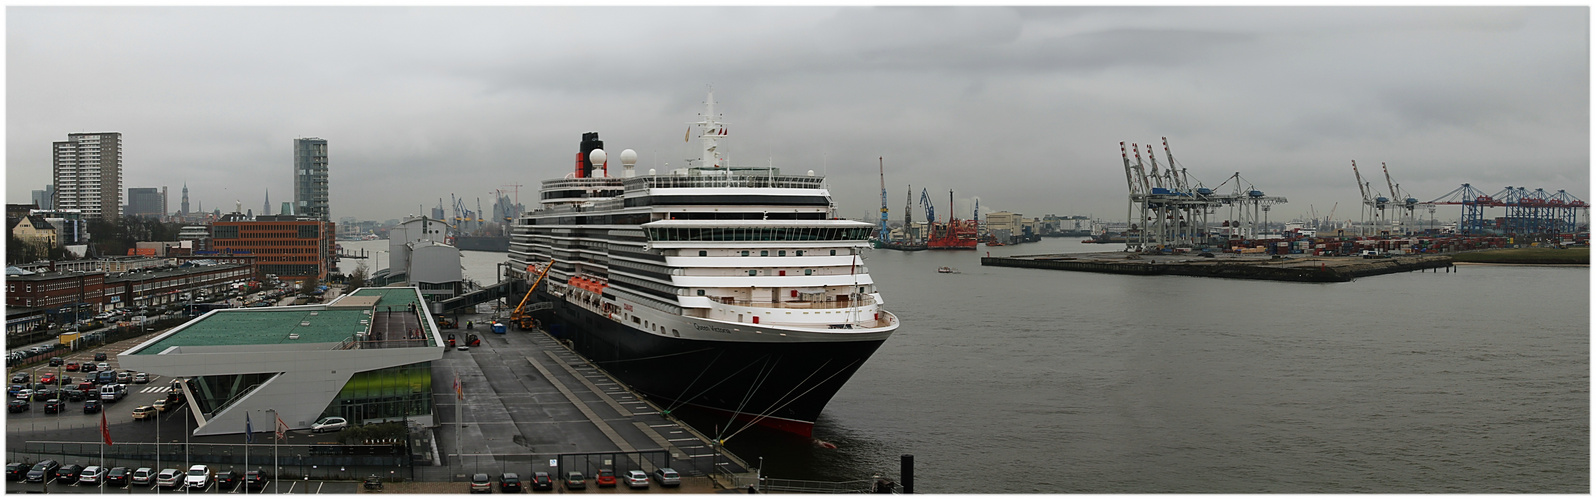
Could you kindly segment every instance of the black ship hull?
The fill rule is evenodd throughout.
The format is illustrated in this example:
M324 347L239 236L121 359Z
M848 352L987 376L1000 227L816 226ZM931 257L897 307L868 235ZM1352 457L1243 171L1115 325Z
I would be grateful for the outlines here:
M631 327L554 297L543 297L559 305L536 314L553 337L568 341L575 350L621 381L669 411L686 404L731 416L745 425L760 425L808 437L823 407L885 340L788 343L715 341L665 337Z

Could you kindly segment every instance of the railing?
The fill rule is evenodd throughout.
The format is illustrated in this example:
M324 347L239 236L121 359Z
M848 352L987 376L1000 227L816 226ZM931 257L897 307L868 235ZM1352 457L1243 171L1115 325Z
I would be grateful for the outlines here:
M766 477L759 480L759 490L763 493L779 492L784 493L833 494L864 493L883 493L889 491L893 493L902 493L902 486L895 482L884 478L837 482L776 479Z
M738 300L727 298L721 298L714 301L720 304L748 307L789 309L843 309L866 306L876 304L871 296L866 296L850 301L799 301L765 302Z
M823 179L819 177L797 176L771 176L735 175L727 176L649 176L629 178L625 182L628 189L647 188L688 188L711 187L778 188L820 189Z

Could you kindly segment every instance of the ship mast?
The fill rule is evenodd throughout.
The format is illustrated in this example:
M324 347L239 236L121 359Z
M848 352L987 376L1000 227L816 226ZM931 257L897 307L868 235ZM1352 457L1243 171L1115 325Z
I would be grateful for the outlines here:
M700 161L700 167L707 168L724 168L728 166L718 149L718 141L727 135L725 124L719 120L719 116L715 114L714 107L713 91L711 89L706 100L706 111L700 115L704 118L695 123L700 129L701 154Z
M887 192L885 188L884 177L884 161L882 157L878 157L878 166L880 174L882 204L880 212L880 224L878 241L886 242L890 233L888 222Z

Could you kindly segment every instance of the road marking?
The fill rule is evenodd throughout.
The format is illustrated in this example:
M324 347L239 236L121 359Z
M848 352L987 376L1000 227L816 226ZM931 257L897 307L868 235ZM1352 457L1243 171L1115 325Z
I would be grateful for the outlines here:
M675 439L669 439L668 441L672 442L689 441L697 441L697 439L695 438L679 438Z
M608 438L623 452L637 451L611 427L595 414L589 406L583 402L567 387L557 379L553 377L552 373L534 358L527 355L528 362L543 375L547 381L557 389L570 401Z

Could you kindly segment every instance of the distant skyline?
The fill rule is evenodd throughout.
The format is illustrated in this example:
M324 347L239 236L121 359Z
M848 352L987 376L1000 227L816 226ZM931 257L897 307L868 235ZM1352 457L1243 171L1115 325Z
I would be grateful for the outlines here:
M726 143L733 165L775 165L788 174L826 173L840 216L873 219L881 202L876 158L884 157L890 218L901 221L907 185L928 190L944 218L949 188L956 191L958 216L969 217L976 196L983 210L1124 219L1127 191L1118 142L1152 144L1163 162L1160 137L1167 137L1176 159L1194 179L1214 188L1235 172L1269 195L1289 198L1270 215L1275 222L1315 213L1353 220L1359 212L1351 159L1375 189L1388 196L1381 161L1403 190L1426 202L1468 183L1490 194L1509 186L1563 190L1590 203L1589 12L1587 7L14 7L7 8L7 201L22 204L51 181L51 142L76 132L121 132L124 187L189 186L196 207L263 206L266 192L293 193L294 138L327 139L331 216L379 221L426 213L453 194L488 211L498 188L535 207L539 182L569 173L582 132L597 131L609 150L636 149L639 171L681 166L693 147L680 139L712 85L730 133ZM1441 207L1437 219L1456 219L1456 208Z

